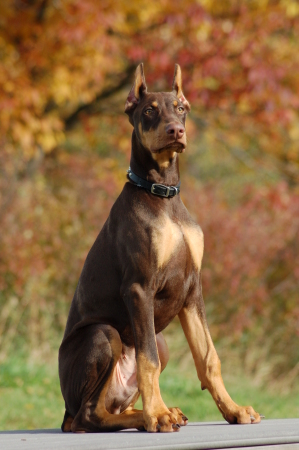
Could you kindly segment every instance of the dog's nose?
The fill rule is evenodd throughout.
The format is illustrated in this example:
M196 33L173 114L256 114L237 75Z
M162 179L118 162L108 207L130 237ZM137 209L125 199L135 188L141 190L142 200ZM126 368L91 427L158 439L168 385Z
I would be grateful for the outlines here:
M176 140L182 138L185 132L185 129L183 125L181 124L175 123L171 123L166 126L166 133L173 136L175 139Z

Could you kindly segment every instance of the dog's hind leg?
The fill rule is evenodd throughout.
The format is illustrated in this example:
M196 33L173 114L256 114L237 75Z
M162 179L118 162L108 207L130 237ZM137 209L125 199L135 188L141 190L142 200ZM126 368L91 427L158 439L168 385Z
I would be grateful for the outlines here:
M59 371L62 393L64 397L66 406L66 413L63 425L63 431L83 432L115 431L130 428L143 428L144 423L142 411L131 414L110 414L107 410L105 401L113 373L122 351L122 343L118 333L112 326L97 324L93 324L76 328L62 343L59 353Z
M74 419L73 418L68 412L66 409L63 421L61 426L61 430L64 432L70 432L71 430L71 426Z

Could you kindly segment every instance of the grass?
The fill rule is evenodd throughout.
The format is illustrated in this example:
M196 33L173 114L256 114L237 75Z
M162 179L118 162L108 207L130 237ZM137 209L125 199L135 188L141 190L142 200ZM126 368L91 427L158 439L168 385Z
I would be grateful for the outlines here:
M0 410L0 430L19 429L51 428L60 427L63 418L64 410L64 405L60 390L57 372L57 367L50 365L46 366L26 362L23 358L12 358L0 365L0 395L2 408Z
M0 373L0 395L2 408L0 410L0 430L19 429L50 428L60 427L64 412L64 406L60 391L56 365L43 365L27 362L22 358L12 358L1 364ZM161 375L160 380L161 391L165 403L170 406L179 406L188 417L190 421L213 421L222 419L209 393L201 390L193 367L180 370L175 362L170 361L169 365ZM237 379L228 377L226 384L228 390L235 401L240 404L252 404L256 410L263 414L268 418L282 418L299 417L299 391L286 394L280 394L269 389L254 387L250 380L242 376Z

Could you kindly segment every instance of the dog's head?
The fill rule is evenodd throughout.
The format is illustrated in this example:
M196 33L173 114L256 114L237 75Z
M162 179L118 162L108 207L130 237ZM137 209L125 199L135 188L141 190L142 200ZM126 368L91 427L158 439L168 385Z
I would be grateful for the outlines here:
M137 138L143 146L153 154L157 154L167 150L171 150L180 153L184 151L186 147L186 141L185 122L187 113L190 111L190 106L183 93L182 88L182 78L180 66L176 63L172 89L172 92L163 92L153 93L147 92L147 88L144 75L142 62L136 70L134 83L126 101L125 110L129 117L129 121L133 125Z

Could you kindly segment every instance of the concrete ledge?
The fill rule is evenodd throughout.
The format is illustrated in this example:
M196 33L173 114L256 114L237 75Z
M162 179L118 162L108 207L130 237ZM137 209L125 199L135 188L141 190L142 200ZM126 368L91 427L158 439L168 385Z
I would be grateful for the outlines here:
M157 433L151 434L134 430L129 430L112 433L82 434L63 433L57 429L32 430L20 431L6 431L0 432L0 448L4 450L56 450L60 449L75 450L83 449L90 450L124 450L133 449L156 450L188 450L211 449L225 449L232 448L245 450L245 448L259 450L299 450L299 419L281 419L277 420L264 420L261 424L251 425L230 425L225 422L213 422L191 423L187 427L182 427L178 433Z

